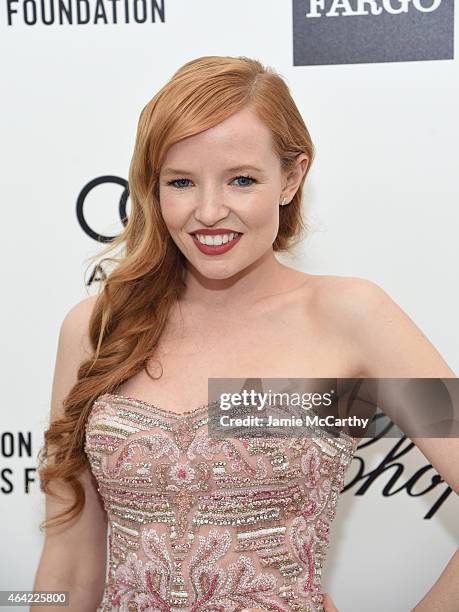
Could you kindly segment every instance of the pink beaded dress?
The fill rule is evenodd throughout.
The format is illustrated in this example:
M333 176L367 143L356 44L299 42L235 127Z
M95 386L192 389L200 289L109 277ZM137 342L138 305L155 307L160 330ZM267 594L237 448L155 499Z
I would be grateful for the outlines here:
M240 612L248 610L323 612L321 573L326 554L330 527L346 472L356 448L357 440L345 434L335 437L318 428L311 437L213 438L208 435L209 405L179 414L127 396L105 393L96 400L87 421L84 447L108 516L108 554L105 590L96 612L115 611L124 612L145 611Z

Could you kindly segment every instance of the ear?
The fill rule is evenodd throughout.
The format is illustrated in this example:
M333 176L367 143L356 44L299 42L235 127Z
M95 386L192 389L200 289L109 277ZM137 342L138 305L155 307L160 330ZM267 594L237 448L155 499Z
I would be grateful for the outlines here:
M283 187L280 199L281 202L285 197L285 204L290 203L298 189L302 179L305 174L309 164L309 158L306 154L302 153L297 156L295 166L284 174L283 183Z

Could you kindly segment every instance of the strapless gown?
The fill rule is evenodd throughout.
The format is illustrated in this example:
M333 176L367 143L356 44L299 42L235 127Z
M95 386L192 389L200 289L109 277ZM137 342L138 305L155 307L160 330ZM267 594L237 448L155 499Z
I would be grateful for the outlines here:
M105 590L96 612L115 611L123 612L146 611L238 612L256 609L275 611L323 612L321 573L329 540L329 531L346 471L356 450L357 441L344 433L335 438L319 428L312 432L314 437L262 437L213 439L207 435L209 405L179 414L127 396L105 393L95 401L86 424L84 448L108 517L108 552Z

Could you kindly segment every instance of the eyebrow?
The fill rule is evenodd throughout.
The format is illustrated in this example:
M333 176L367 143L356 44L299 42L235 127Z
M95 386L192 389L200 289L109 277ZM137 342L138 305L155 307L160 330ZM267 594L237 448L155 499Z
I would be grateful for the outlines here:
M250 164L244 164L246 165L241 165L234 167L226 169L226 171L231 172L237 172L247 170L258 172L262 172L262 169ZM164 174L170 174L179 175L188 174L192 174L192 172L186 170L176 169L167 167L161 172Z

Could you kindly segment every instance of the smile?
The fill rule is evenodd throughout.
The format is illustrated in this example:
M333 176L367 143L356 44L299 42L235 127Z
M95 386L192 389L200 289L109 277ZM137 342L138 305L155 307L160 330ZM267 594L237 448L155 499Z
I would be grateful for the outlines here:
M213 235L206 235L197 233L192 236L194 243L201 252L210 255L216 255L224 253L233 248L239 241L242 235L241 233L233 232Z
M201 244L205 244L209 246L218 246L222 244L225 244L232 240L240 235L238 232L234 232L227 234L207 235L203 235L198 233L194 234L195 239L198 240Z

